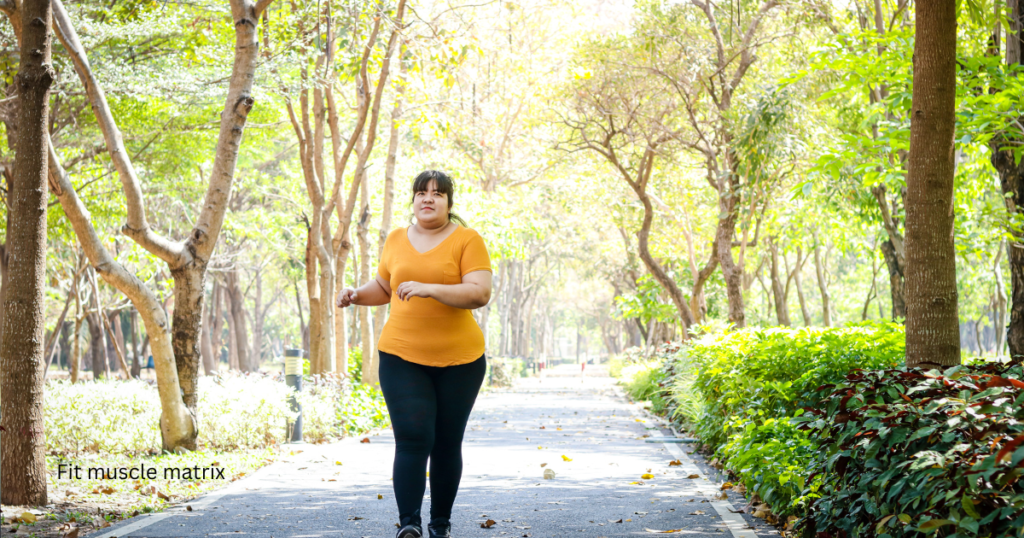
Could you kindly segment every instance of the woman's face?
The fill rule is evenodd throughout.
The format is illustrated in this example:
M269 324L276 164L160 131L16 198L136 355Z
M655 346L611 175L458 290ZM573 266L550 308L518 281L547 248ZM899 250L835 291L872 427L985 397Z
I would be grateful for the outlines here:
M439 227L448 223L448 200L447 195L436 190L437 185L435 180L431 180L426 186L424 191L415 192L413 199L413 207L414 215L420 225L429 229Z

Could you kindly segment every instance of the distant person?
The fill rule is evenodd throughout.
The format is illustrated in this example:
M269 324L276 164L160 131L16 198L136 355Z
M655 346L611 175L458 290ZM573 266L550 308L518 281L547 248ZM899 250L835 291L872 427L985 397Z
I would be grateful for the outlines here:
M420 538L422 534L421 513L428 457L430 463L431 519L428 526L430 538L450 538L451 513L463 469L461 447L468 419L485 376L484 335L469 310L485 306L491 297L492 275L488 252L482 237L451 211L454 203L454 184L449 176L439 171L425 171L415 178L411 194L415 224L392 231L386 239L376 277L357 289L346 288L337 295L338 307L391 305L390 314L379 338L379 379L394 431L396 446L392 477L400 520L396 538Z

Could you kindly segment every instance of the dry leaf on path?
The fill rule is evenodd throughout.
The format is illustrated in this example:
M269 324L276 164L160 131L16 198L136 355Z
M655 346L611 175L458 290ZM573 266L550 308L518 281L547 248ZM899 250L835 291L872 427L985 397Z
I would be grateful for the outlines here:
M370 443L370 440L367 436L360 441L360 443Z
M383 499L383 495L382 494L378 494L377 496L378 500Z
M572 458L567 457L566 455L562 455L561 457L565 462L569 462L573 461Z
M724 482L726 483L722 484L720 489L723 490L729 489L735 486L730 482Z
M701 475L697 474L691 474L686 477L689 479L699 479Z
M541 466L542 468L546 466L547 464L548 463L544 463L540 464L540 468Z
M556 474L554 470L549 468L544 470L543 477L546 479L551 479L555 478Z
M669 466L681 466L682 464L680 460L673 460L669 462Z
M488 519L479 526L482 528L489 528L493 527L496 523L496 521L492 519Z
M623 518L622 520L621 518L617 520L613 520L609 519L608 521L612 523L621 523L623 522Z
M641 478L645 480L649 480L654 478L654 475L649 473L646 473L641 476Z
M727 500L728 498L728 494L724 491L722 491L714 497L718 498L716 499L723 500Z
M658 530L647 528L643 529L647 532L652 533L665 533L663 534L672 533L678 533L683 531L683 529L667 530Z
M80 531L78 527L74 527L69 531L67 533L63 534L63 538L78 538L79 534Z
M690 515L705 515L706 513L705 511L701 510L697 510L694 512L690 513Z

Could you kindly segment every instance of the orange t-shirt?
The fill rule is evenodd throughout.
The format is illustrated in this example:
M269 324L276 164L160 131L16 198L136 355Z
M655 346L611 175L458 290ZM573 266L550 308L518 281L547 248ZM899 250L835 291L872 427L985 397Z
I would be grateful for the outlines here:
M379 338L378 349L414 363L430 366L443 367L471 363L485 353L484 335L469 310L448 306L431 298L414 297L402 302L394 292L401 283L409 281L444 285L461 284L463 275L480 270L492 271L484 239L475 230L459 227L432 250L420 254L409 241L406 228L399 228L390 233L385 242L378 269L380 276L389 282L392 290L389 316Z

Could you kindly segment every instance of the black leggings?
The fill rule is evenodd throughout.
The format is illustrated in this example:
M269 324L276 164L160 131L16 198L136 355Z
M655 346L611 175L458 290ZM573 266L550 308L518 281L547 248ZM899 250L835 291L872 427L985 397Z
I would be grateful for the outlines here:
M485 374L486 360L483 356L471 363L447 367L432 367L409 362L395 355L380 351L379 379L392 424L396 445L393 473L394 488L401 524L421 524L420 511L425 489L427 460L430 459L431 518L450 518L462 473L462 459L461 446L467 422Z

